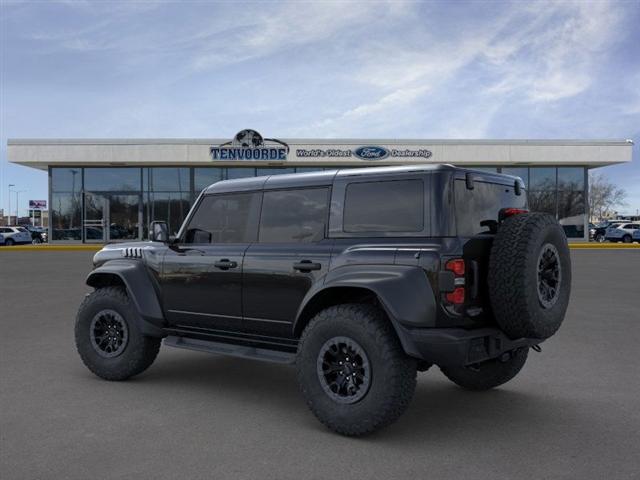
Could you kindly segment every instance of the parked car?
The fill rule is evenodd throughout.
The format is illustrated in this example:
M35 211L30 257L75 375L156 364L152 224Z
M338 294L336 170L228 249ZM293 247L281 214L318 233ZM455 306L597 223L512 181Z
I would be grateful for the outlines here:
M640 229L640 223L622 223L622 224L611 226L607 228L605 237L607 241L617 242L621 241L625 243L631 243L632 239L633 233L639 229Z
M26 229L31 235L32 241L33 244L37 244L46 243L48 240L48 233L45 228L29 225L22 225L22 227Z
M628 222L624 220L612 220L610 221L606 221L596 225L595 226L592 233L590 229L590 235L593 240L600 243L604 242L606 238L606 232L608 227L615 226Z
M4 235L0 233L0 245L4 245L5 243Z
M106 380L123 380L143 372L155 361L162 341L168 346L272 362L295 364L302 394L314 415L329 428L343 435L363 435L391 424L407 409L416 388L416 373L437 365L449 380L468 390L487 390L508 382L522 370L530 350L554 334L562 323L570 297L571 267L566 235L553 215L527 212L525 187L518 177L445 166L414 166L353 169L221 181L207 188L196 201L175 239L170 237L166 222L151 222L152 241L107 245L94 256L94 268L85 281L95 290L83 299L76 318L75 341L79 355L89 371Z
M0 234L2 234L4 238L4 244L7 246L22 244L28 244L32 242L31 235L27 230L22 227L10 226L0 227Z

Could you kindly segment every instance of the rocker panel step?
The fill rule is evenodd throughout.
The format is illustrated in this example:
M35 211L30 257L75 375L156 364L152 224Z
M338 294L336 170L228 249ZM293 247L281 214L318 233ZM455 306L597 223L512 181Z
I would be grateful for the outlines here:
M177 336L168 336L163 341L164 345L173 347L218 354L270 362L286 364L291 364L295 362L295 353L284 352L242 345L237 345L226 343L195 339Z

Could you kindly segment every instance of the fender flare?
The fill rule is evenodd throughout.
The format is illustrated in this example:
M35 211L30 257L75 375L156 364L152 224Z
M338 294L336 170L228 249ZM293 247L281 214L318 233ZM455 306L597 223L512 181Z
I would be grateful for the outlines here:
M141 331L144 335L156 337L164 337L168 334L163 329L165 320L155 285L144 264L138 260L111 260L90 272L86 280L86 284L95 288L109 284L115 275L124 285L130 298L131 298L138 313L136 320Z
M312 305L314 300L328 290L343 287L353 287L367 290L375 295L386 312L406 352L411 354L413 350L411 342L406 333L408 328L422 328L435 326L437 307L434 293L426 273L422 268L415 266L389 265L355 265L340 267L328 273L323 283L315 286L305 296L298 310L293 327L294 336L299 336L307 321L305 310Z

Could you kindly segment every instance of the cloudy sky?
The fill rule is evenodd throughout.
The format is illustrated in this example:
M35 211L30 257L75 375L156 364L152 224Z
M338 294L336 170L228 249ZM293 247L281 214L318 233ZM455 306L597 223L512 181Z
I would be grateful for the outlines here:
M517 138L634 138L634 163L605 169L608 177L628 190L628 213L640 207L640 0L603 2L418 2L390 1L344 2L82 1L1 1L1 32L0 205L8 207L7 183L15 183L26 198L46 198L46 174L6 163L6 138L37 137L228 137L248 126L272 137Z

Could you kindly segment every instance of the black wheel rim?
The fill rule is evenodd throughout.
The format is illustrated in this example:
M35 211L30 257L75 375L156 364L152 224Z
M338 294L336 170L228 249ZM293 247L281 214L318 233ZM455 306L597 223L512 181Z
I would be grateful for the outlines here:
M560 256L555 246L548 243L543 246L538 257L537 268L537 291L539 300L542 306L546 309L551 308L556 302L559 296L561 281L562 277L561 272Z
M321 386L327 395L337 403L346 404L356 403L364 397L368 391L371 381L371 369L369 360L363 348L352 339L342 336L330 338L320 349L317 361L317 372Z
M122 353L126 347L128 339L128 328L126 322L118 312L108 309L98 312L93 318L90 327L91 344L96 351L101 357L108 358L116 357Z

